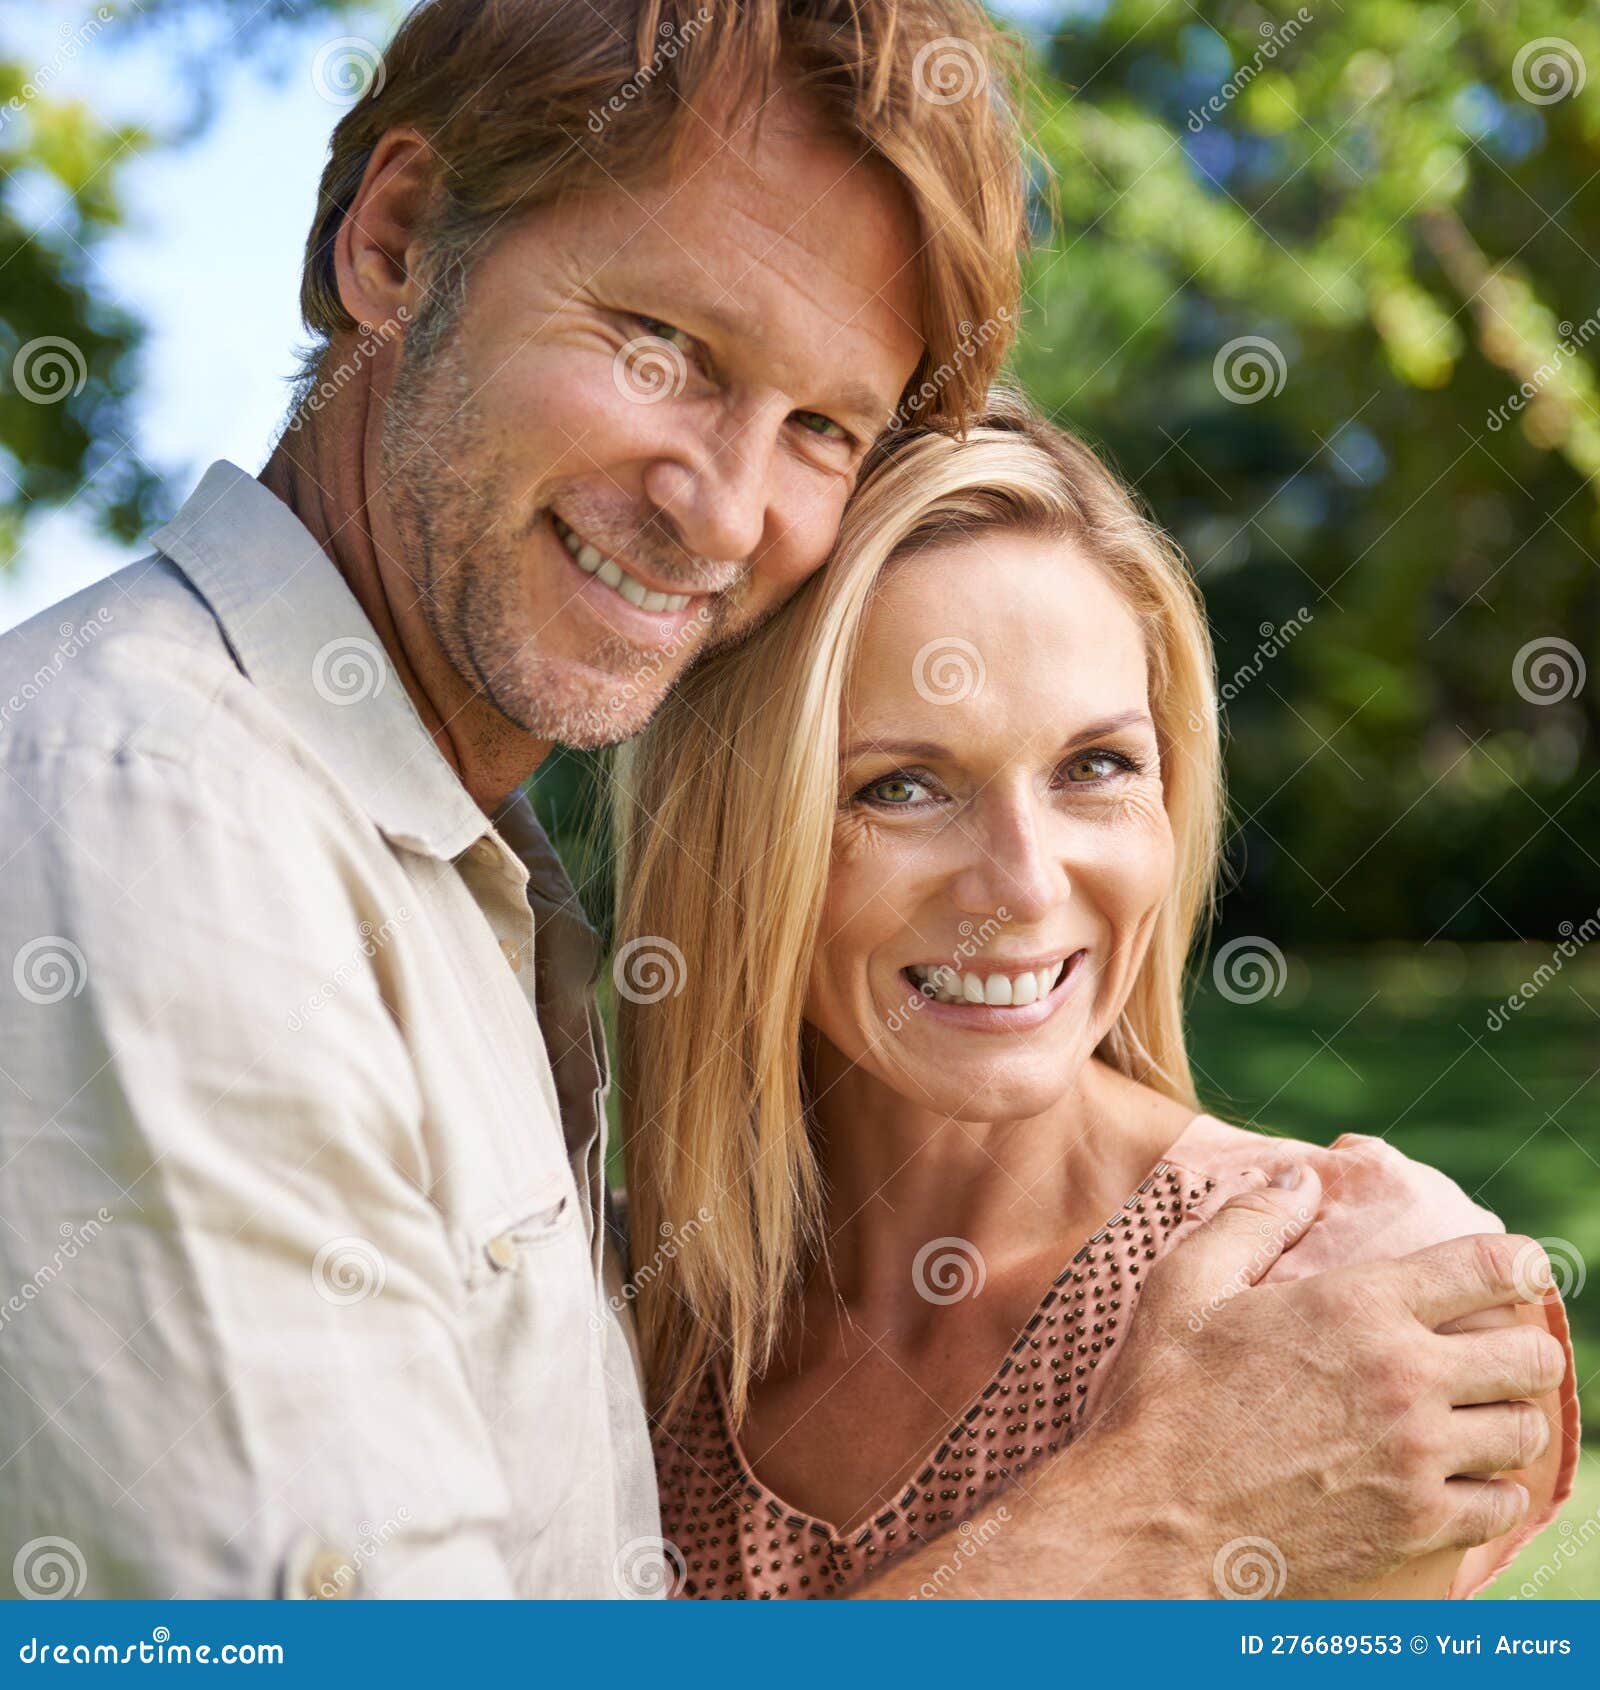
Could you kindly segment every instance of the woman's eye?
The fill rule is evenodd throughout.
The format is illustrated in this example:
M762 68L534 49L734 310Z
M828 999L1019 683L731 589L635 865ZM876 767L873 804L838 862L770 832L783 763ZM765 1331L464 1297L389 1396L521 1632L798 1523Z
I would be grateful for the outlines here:
M849 432L831 419L819 413L803 411L795 413L796 418L802 427L822 438L847 441L851 438Z
M929 795L929 788L922 782L906 775L892 775L871 783L862 789L858 796L885 807L907 807L921 801Z
M1081 756L1064 765L1064 775L1069 784L1089 784L1119 772L1133 772L1133 766L1130 760L1110 752L1096 751Z

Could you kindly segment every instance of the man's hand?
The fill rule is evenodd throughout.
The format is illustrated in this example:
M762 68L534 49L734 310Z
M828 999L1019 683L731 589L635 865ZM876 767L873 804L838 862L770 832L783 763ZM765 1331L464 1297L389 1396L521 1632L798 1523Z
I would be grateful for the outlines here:
M1125 1451L1132 1489L1148 1509L1171 1511L1160 1536L1188 1547L1181 1585L1196 1594L1215 1594L1216 1556L1239 1538L1262 1538L1282 1559L1285 1595L1321 1595L1347 1588L1435 1550L1478 1545L1514 1527L1529 1507L1525 1488L1496 1474L1526 1466L1542 1453L1551 1434L1531 1400L1560 1385L1566 1359L1556 1339L1526 1324L1441 1334L1438 1328L1479 1311L1538 1300L1549 1284L1547 1261L1527 1239L1490 1234L1454 1240L1396 1261L1345 1268L1282 1285L1258 1284L1279 1255L1312 1224L1322 1192L1309 1167L1294 1189L1266 1186L1235 1199L1154 1267L1139 1303L1103 1421L1091 1435Z
M1101 1417L1062 1457L1024 1480L1006 1527L962 1573L960 1596L1217 1596L1230 1552L1243 1557L1240 1594L1252 1594L1249 1556L1271 1594L1314 1597L1348 1590L1436 1550L1481 1544L1516 1526L1530 1505L1525 1487L1499 1475L1537 1460L1551 1433L1531 1400L1558 1387L1566 1368L1562 1347L1551 1335L1525 1323L1441 1333L1439 1329L1488 1309L1538 1302L1551 1281L1539 1246L1517 1236L1481 1235L1434 1246L1397 1261L1344 1268L1281 1285L1258 1284L1277 1257L1313 1223L1322 1194L1314 1170L1305 1167L1295 1188L1265 1185L1234 1199L1151 1269ZM938 1544L892 1568L865 1595L913 1595L924 1558L938 1559Z

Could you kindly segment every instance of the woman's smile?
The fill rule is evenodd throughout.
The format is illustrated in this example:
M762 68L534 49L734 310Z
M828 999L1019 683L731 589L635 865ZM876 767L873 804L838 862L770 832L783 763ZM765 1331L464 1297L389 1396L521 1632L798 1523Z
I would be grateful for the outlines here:
M1032 1030L1050 1018L1063 1005L1087 970L1088 950L1082 947L1047 962L981 966L944 963L908 966L900 971L900 978L921 996L921 1006L912 1005L913 1012L928 1015L934 1024L960 1030L989 1033L1018 1033Z

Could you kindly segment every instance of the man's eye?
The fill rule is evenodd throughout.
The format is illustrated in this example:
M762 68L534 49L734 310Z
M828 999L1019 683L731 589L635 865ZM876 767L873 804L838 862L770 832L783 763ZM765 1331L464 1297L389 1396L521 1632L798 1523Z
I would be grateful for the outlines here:
M851 439L849 432L831 419L818 413L806 411L795 412L796 419L802 427L824 438L846 441Z
M665 322L642 315L635 318L648 335L663 340L687 356L692 355L697 345L689 334Z

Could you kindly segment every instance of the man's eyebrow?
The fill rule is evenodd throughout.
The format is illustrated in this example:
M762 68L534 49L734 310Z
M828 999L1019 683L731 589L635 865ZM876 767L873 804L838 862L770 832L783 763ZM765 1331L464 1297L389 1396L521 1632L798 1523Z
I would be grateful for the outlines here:
M842 751L841 760L848 763L858 757L870 753L920 757L933 761L948 758L951 754L948 748L936 742L869 738L854 742ZM1136 707L1087 724L1073 732L1063 743L1064 750L1091 740L1109 735L1124 727L1137 724L1154 727L1148 709Z
M877 431L887 427L894 408L894 404L872 388L860 383L850 382L841 387L827 404L826 409L842 411L844 415L853 417Z
M818 398L816 403L801 408L827 414L838 412L877 432L887 426L894 409L895 398L885 396L867 384L856 380L846 380ZM742 303L731 299L697 303L692 309L703 322L729 338L738 337L760 345L766 345L770 339L760 318Z

